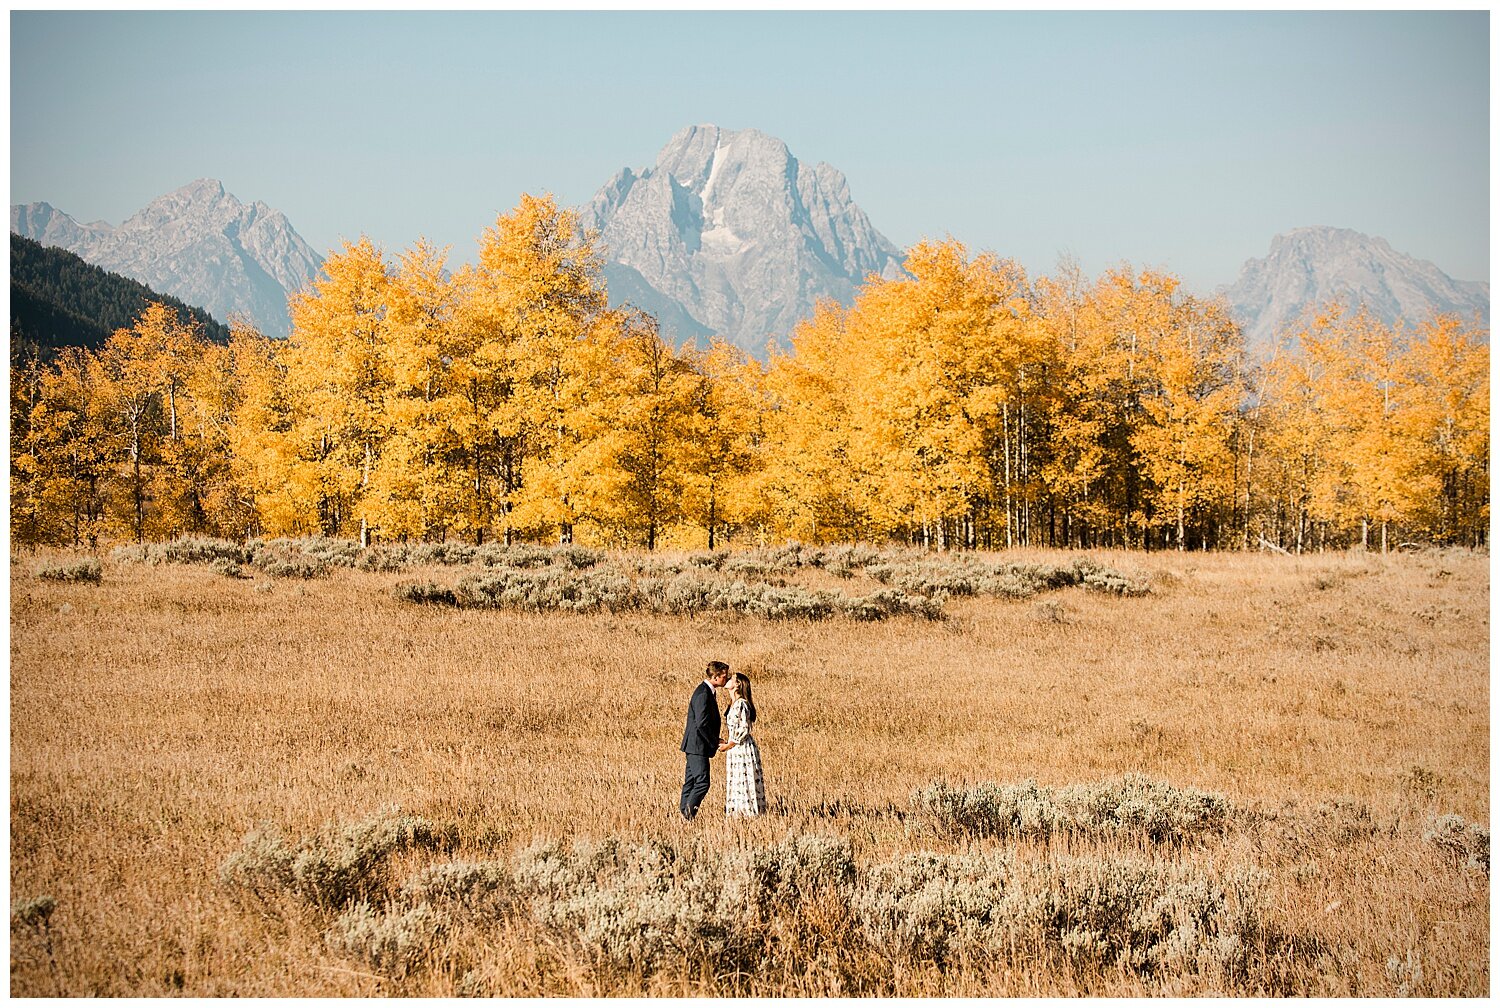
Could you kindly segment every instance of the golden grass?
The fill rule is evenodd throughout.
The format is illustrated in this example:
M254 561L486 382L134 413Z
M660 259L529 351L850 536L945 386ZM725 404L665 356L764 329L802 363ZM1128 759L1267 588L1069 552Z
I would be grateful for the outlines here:
M1032 850L1180 858L1223 869L1254 866L1267 873L1271 924L1320 947L1320 955L1258 966L1258 987L1225 994L1394 995L1404 975L1387 967L1392 956L1422 965L1409 994L1481 996L1488 992L1488 877L1453 866L1421 834L1428 816L1451 812L1488 826L1488 558L1480 554L1388 556L1097 555L1106 565L1150 570L1156 587L1148 598L1113 598L1070 589L1026 602L952 600L949 621L770 623L738 618L541 615L415 607L390 597L399 575L342 570L319 582L233 580L200 568L106 564L102 586L37 581L37 557L17 557L11 571L11 901L49 895L58 903L46 930L12 923L12 995L452 995L459 969L443 966L395 980L329 953L321 938L327 919L288 907L277 913L220 882L217 869L255 823L269 820L295 836L392 805L461 830L463 857L504 857L540 837L658 837L673 845L771 843L794 831L849 837L862 863L917 849L956 849L900 820L913 790L940 780L1072 784L1137 772L1268 812L1345 799L1368 805L1381 829L1372 839L1309 848L1242 831L1170 854L1121 843L1051 841ZM842 995L859 986L812 955L798 975L716 979L687 968L643 978L601 972L521 924L466 935L449 957L498 995ZM722 761L700 820L684 825L677 814L683 710L705 660L717 656L752 677L762 718L756 729L777 814L747 824L723 821ZM955 970L890 963L879 993L910 995L1214 994L1191 978L1074 973L1039 959ZM1030 550L1003 558L1067 563L1071 555ZM421 576L452 583L458 572L438 568Z

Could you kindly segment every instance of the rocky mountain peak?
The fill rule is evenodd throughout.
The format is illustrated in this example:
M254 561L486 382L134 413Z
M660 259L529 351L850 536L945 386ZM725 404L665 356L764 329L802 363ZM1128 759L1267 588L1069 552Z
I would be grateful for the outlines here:
M1488 322L1489 283L1454 280L1435 265L1398 252L1385 239L1345 228L1317 226L1299 228L1274 236L1266 258L1247 260L1236 282L1220 289L1251 346L1268 346L1288 328L1297 325L1307 311L1337 299L1351 308L1364 307L1389 325L1399 320L1415 326L1440 313L1456 314L1467 319L1477 315Z
M900 250L878 233L851 199L845 176L825 163L805 169L782 141L755 129L727 130L711 124L691 126L679 131L661 148L655 164L641 170L623 169L580 211L581 223L602 233L607 257L605 272L614 304L628 301L657 315L668 338L701 340L714 333L760 357L771 340L785 341L798 321L810 314L817 299L830 297L848 305L867 273L900 276Z
M286 298L317 278L322 260L297 233L283 213L257 201L247 205L226 191L220 180L198 179L154 200L115 229L103 224L83 225L45 203L11 207L11 230L42 243L65 248L87 261L204 308L222 322L237 314L246 315L267 335L285 336L290 328Z

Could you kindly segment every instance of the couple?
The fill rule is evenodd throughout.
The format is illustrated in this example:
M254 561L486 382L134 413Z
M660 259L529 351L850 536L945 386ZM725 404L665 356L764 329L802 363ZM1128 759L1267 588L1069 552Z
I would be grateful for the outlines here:
M765 814L766 802L759 750L750 732L756 716L749 677L741 673L731 676L728 665L721 661L710 661L690 702L682 748L686 756L686 768L680 806L682 816L691 821L710 788L710 760L717 752L726 752L726 816ZM727 715L728 741L720 741L720 713L714 691L725 688L729 684L731 702Z

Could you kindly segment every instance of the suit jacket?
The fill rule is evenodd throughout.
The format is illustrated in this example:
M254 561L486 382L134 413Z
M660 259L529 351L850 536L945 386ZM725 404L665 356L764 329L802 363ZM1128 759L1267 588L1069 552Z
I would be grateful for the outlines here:
M714 691L706 682L700 682L691 699L688 711L684 736L681 748L684 753L712 757L718 752L721 718Z

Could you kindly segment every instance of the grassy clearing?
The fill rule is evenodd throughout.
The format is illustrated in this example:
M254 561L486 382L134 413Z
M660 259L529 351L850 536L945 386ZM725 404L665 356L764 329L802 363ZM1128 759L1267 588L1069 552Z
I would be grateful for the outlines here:
M456 582L453 566L334 570L309 581L246 563L237 578L212 566L105 559L99 583L39 579L37 571L78 561L63 553L12 562L12 993L17 995L894 994L1132 995L1137 994L1485 995L1488 991L1488 558L1479 554L1380 556L1092 555L1102 568L1144 573L1151 593L1129 598L1073 584L1030 599L950 596L943 620L770 620L732 614L566 613L419 606L395 597L402 581ZM676 817L682 710L706 658L721 657L754 679L773 815L747 824L723 822L721 777L691 827ZM610 929L610 907L537 882L547 849L564 887L586 857L594 888L631 907L658 893L638 955ZM760 574L805 590L868 594L881 584L849 564ZM807 856L847 850L845 883L785 890ZM1154 891L1211 942L1187 943L1188 929L1119 915ZM726 944L684 945L682 921L740 921L746 928ZM268 874L225 872L257 830ZM1019 550L988 559L1058 567L1076 555ZM394 834L361 826L394 805L412 820ZM1067 928L1024 916L1038 905L1068 909ZM1141 776L1133 796L1096 800L1128 774ZM1094 902L1056 903L1093 878ZM647 856L670 856L671 873L642 869Z

